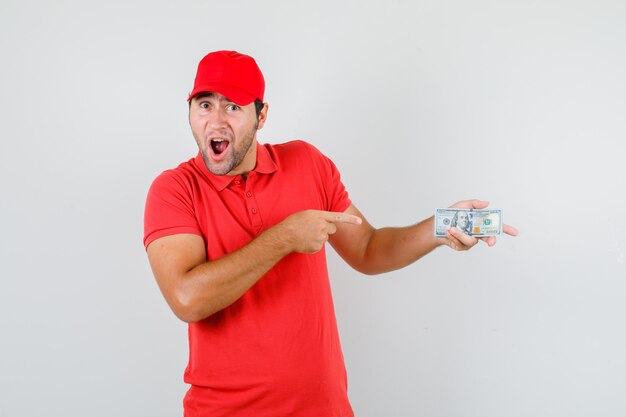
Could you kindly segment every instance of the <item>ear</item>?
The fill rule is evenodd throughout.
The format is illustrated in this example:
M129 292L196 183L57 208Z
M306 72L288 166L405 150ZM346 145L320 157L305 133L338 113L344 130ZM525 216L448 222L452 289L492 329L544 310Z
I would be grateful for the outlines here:
M263 107L259 113L257 130L261 130L264 125L267 118L267 115L269 107L268 103L264 103Z

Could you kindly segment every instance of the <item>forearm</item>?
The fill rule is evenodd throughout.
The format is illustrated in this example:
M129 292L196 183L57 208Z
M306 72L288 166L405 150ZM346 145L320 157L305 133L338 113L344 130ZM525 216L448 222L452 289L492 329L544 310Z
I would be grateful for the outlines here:
M416 261L442 244L433 234L433 226L434 218L431 217L415 225L404 227L388 227L375 230L372 234L364 250L360 265L356 268L365 274L378 274L402 268Z
M182 313L177 315L185 321L190 322L201 320L219 311L235 302L278 262L291 251L288 244L280 239L280 231L275 227L264 232L251 242L240 249L216 260L212 260L199 265L188 271L178 285L177 298L178 310Z
M337 229L336 223L361 224L361 219L353 215L314 210L305 210L291 215L281 222L265 231L245 246L218 259L206 261L206 247L200 236L189 234L181 234L164 237L154 241L147 248L148 256L156 279L165 298L175 314L183 321L192 322L201 320L221 310L235 302L284 257L293 252L309 254L319 251Z

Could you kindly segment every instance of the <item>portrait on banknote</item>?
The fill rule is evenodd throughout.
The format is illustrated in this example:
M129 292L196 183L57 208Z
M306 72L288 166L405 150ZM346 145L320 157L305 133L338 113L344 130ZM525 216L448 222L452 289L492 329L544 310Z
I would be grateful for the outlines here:
M471 234L472 212L463 210L461 211L457 211L455 212L451 222L451 227L455 227L467 234Z

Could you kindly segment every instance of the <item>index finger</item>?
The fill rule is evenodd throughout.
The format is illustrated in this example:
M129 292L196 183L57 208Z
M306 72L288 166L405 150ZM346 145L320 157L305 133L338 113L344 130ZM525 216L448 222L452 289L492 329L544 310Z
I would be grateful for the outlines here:
M323 212L325 220L334 223L349 223L358 225L362 223L362 219L357 216L340 212L330 212L326 211L328 212Z

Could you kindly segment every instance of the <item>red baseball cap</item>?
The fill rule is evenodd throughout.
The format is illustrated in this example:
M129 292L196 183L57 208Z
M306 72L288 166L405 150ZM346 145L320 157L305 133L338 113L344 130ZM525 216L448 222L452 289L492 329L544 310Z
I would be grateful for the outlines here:
M194 87L187 100L188 101L200 93L207 92L216 92L228 98L238 105L245 106L257 99L263 101L265 85L264 77L255 61L252 57L233 51L223 51L210 52L199 63L194 83Z

